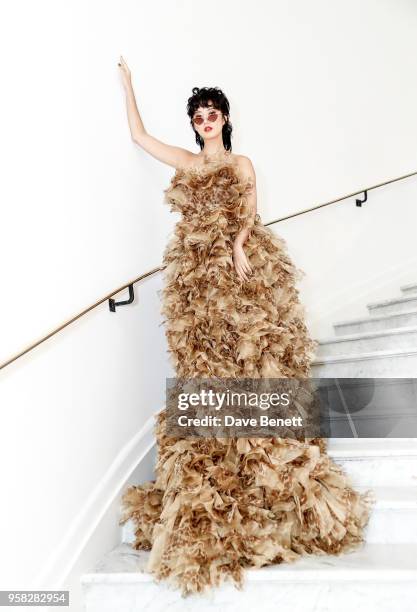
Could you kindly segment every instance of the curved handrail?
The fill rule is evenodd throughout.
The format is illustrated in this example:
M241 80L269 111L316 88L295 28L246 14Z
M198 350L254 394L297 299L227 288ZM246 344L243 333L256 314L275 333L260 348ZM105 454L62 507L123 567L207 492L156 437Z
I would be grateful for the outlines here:
M163 270L165 265L154 268L117 288L77 314L43 337L31 344L21 351L17 353L0 365L0 369L2 369L33 349L96 307L121 291L138 282ZM367 187L340 197L288 215L268 222L263 224L265 226L271 225L321 208L330 205L346 200L352 197L410 177L417 175L417 171L409 173L368 187Z

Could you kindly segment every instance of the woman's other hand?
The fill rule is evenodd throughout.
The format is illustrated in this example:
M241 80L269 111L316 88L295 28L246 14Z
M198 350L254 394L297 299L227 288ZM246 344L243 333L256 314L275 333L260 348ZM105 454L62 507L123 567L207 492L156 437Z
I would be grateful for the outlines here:
M243 246L240 242L234 242L233 249L233 258L235 269L237 273L239 278L243 281L248 281L249 279L247 275L252 273L252 269L244 251Z

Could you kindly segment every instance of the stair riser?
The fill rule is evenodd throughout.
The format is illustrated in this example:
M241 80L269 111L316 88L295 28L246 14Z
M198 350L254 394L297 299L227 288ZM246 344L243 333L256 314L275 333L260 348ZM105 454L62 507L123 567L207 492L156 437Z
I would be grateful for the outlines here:
M404 302L399 301L391 304L383 305L383 304L376 306L368 307L369 314L372 316L376 316L383 315L400 313L405 312L412 310L417 309L417 295L414 299L411 295L410 298Z
M382 319L373 320L371 319L363 321L359 323L335 324L334 327L335 335L338 336L347 335L357 333L387 330L395 328L417 326L417 312L412 312L414 313L402 314Z
M385 336L332 342L327 344L319 345L317 352L317 358L329 356L336 356L344 354L355 354L380 350L412 348L417 348L417 330L413 332L406 332Z
M372 513L364 537L367 542L380 543L417 543L417 508L411 509L399 509L393 508L379 509L375 508Z
M412 456L408 457L375 457L350 459L344 458L332 457L335 462L343 468L346 473L350 476L354 486L368 487L381 486L417 486L417 457Z
M343 377L347 378L366 377L415 377L417 373L417 354L412 354L408 355L398 355L386 356L375 358L344 360L340 362L318 363L319 357L312 362L311 376L321 378Z
M366 528L365 540L369 542L380 543L398 542L396 543L417 543L417 507L413 508L381 508L375 507L372 512L369 522ZM122 528L122 542L131 543L135 540L134 529L134 523L130 519Z
M165 612L168 606L172 612L211 612L216 609L226 612L248 612L258 608L265 612L289 611L296 612L312 612L323 611L352 612L352 610L365 610L383 612L390 612L401 609L401 612L415 612L417 597L417 582L410 577L405 581L386 577L378 581L366 577L364 572L364 580L347 580L343 578L336 580L313 578L309 581L301 581L297 576L291 581L256 581L246 582L243 590L239 591L231 584L224 584L220 590L215 589L207 595L183 597L177 591L169 590L165 584L144 583L140 584L101 584L87 585L83 587L85 602L84 612L135 612L139 610L153 612Z
M394 486L412 486L417 487L417 454L406 456L378 456L372 455L368 457L364 456L354 456L342 457L338 454L337 449L333 449L329 442L328 449L328 454L335 463L340 466L351 479L354 486L361 487L368 487L381 486L385 487ZM131 532L130 521L121 527L128 533ZM338 440L333 440L334 444ZM151 478L155 478L154 474Z

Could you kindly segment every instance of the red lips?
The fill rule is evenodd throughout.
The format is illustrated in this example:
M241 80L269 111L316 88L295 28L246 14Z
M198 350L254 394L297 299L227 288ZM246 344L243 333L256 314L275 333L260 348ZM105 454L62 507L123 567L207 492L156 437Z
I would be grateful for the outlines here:
M213 129L209 126L206 126L204 129L205 132L212 130Z

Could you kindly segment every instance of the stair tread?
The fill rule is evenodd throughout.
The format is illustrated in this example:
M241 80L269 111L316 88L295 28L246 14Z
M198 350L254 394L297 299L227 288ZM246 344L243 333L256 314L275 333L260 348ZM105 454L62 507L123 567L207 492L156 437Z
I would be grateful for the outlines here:
M400 290L416 289L417 289L417 283L411 283L409 284L400 286Z
M255 568L247 568L246 577L248 581L300 581L323 580L367 581L371 579L384 582L388 580L401 581L417 581L417 543L406 544L402 543L372 543L364 542L362 546L357 550L339 555L318 555L304 556L292 563L285 563ZM102 583L141 583L153 581L153 576L145 570L150 551L134 550L129 543L121 543L103 557L94 570L84 574L81 578L83 584Z
M345 459L365 459L370 457L374 458L387 457L417 457L417 438L330 438L328 445L328 454L334 458Z

